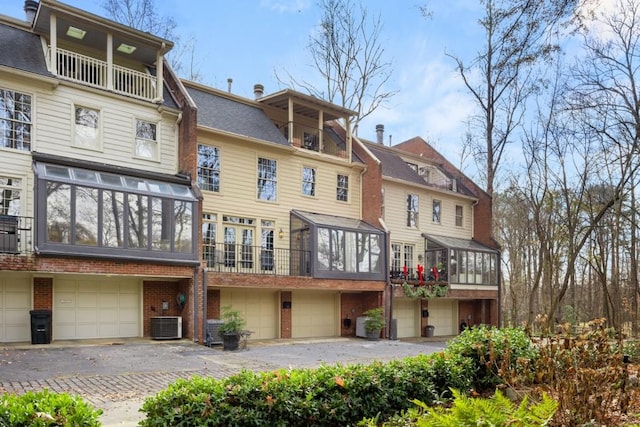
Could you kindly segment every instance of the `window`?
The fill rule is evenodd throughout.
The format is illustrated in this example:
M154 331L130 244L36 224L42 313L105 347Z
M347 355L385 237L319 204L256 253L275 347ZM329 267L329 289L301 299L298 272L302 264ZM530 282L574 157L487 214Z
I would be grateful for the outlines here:
M382 238L379 234L357 232L353 231L320 227L317 234L318 240L318 266L321 270L351 273L381 273L381 246Z
M407 166L409 166L413 171L418 172L418 165L413 163L407 162L406 161Z
M37 217L39 221L38 244L45 253L50 251L89 255L159 259L193 260L197 253L194 247L193 215L196 199L187 185L170 182L165 182L74 167L37 163L36 170Z
M275 160L260 158L259 157L258 162L257 198L260 200L271 201L275 201L277 196L277 164Z
M409 245L405 244L404 247L404 256L403 258L404 264L407 268L408 275L409 274L412 278L414 275L414 245Z
M0 176L0 215L12 215L16 216L20 215L21 179Z
M216 262L216 238L217 216L216 214L204 213L202 219L202 229L203 251L203 258L206 262L208 267L214 267Z
M158 156L157 124L141 120L136 120L135 155L138 157L156 160Z
M74 142L75 146L93 149L100 149L100 120L99 122L100 112L97 110L76 105L74 113Z
M275 225L275 221L265 220L261 220L261 242L260 265L262 270L270 271L274 271L274 245Z
M216 192L220 192L220 157L218 148L200 144L198 146L198 184L202 190Z
M403 270L402 249L402 245L397 243L391 243L391 275L394 277L399 277Z
M418 195L413 194L409 194L407 197L407 226L417 228L418 226L419 200Z
M458 228L463 226L463 206L459 205L455 205L455 224Z
M24 151L31 151L31 129L32 125L31 96L26 94L0 88L0 147L11 148Z
M433 202L432 219L434 223L440 223L441 219L441 201L437 200L434 199Z
M349 185L348 180L348 176L344 175L338 174L337 179L337 188L336 199L339 201L348 201L348 191Z
M309 167L304 167L302 175L302 194L308 196L315 196L316 178L316 169Z

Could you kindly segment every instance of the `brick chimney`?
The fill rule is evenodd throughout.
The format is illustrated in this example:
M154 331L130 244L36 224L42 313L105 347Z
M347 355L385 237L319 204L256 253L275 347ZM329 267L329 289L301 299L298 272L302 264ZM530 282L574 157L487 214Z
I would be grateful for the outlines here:
M377 126L376 124L377 143L382 145L383 144L384 132L384 125L382 124L378 124Z

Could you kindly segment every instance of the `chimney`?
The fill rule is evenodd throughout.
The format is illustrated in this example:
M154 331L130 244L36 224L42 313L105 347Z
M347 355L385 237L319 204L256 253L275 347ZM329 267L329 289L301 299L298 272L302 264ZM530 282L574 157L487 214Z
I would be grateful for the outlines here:
M232 78L228 78L227 80L228 86L228 92L231 93L233 80Z
M38 1L30 0L25 0L24 5L24 9L26 17L26 21L30 23L32 23L35 17L36 13L38 9Z
M264 92L264 86L261 84L255 84L254 87L254 95L256 100L260 99L263 96Z
M376 124L377 143L379 144L383 144L384 129L384 125L382 124L378 124L377 126Z

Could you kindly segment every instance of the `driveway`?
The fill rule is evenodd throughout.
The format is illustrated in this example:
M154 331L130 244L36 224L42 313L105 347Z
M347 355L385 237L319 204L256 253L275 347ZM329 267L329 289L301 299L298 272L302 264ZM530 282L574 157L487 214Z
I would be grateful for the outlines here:
M222 351L220 346L205 347L186 340L159 341L138 339L111 341L94 341L58 342L47 345L7 345L0 348L0 392L22 393L47 388L52 391L79 394L94 406L105 410L101 419L104 426L133 426L145 416L138 411L144 399L163 389L178 378L188 378L195 375L222 378L235 374L244 368L255 371L267 371L282 368L318 367L322 364L336 364L368 363L375 360L383 361L439 351L445 347L446 339L435 339L406 341L390 340L370 341L362 339L336 338L332 339L250 341L247 349L233 352Z

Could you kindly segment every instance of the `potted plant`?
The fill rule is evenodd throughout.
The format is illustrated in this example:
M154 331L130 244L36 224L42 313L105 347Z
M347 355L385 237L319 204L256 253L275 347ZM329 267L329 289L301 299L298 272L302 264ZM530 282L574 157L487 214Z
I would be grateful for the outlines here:
M377 307L367 310L363 314L366 318L364 325L365 330L367 339L374 340L378 340L382 329L386 324L384 315L384 311L382 307Z
M223 350L237 350L239 347L240 338L245 328L246 322L241 315L240 311L231 309L230 305L222 308L222 318L223 322L219 327L218 331L223 341Z

